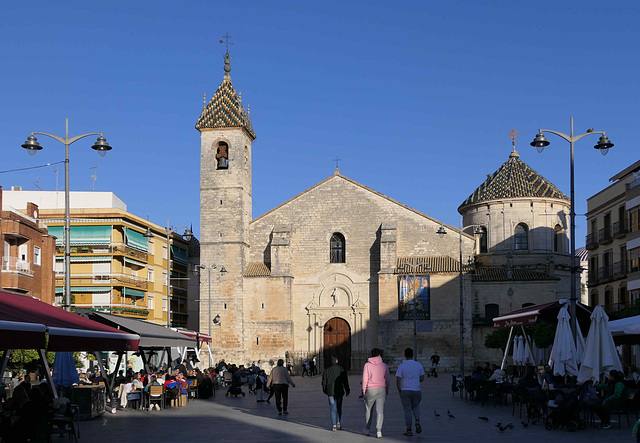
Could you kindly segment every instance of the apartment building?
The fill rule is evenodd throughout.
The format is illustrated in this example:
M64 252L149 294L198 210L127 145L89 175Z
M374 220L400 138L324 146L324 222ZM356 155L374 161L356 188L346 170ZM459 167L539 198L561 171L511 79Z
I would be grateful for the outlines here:
M128 212L125 203L111 192L70 192L70 247L71 251L70 296L72 309L88 308L144 320L158 324L177 327L186 327L188 314L187 297L188 281L190 277L188 259L188 243L175 233L167 235L170 230ZM14 207L27 211L27 202L34 201L40 206L39 218L47 224L49 235L55 236L55 263L50 266L55 272L55 303L64 306L64 193L52 191L16 191L5 192L5 200Z
M618 311L632 306L640 297L640 160L610 178L611 185L587 199L588 206L586 248L589 252L588 257L588 296L590 306L603 305L607 311Z
M0 250L0 289L30 295L46 303L52 304L54 300L54 275L53 271L54 251L54 239L49 233L46 227L39 219L39 213L38 206L31 202L26 203L24 212L20 212L13 207L3 202L3 192L0 186L0 237L3 246Z

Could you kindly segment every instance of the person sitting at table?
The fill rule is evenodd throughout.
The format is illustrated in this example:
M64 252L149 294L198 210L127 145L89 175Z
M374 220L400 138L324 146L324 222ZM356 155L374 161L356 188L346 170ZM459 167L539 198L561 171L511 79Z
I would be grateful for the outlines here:
M629 367L629 372L625 380L631 381L635 384L637 385L640 381L640 372L638 368L634 365L631 365L630 369Z
M505 381L506 376L506 372L498 367L498 366L494 364L493 367L493 372L489 378L488 380L491 381L495 381L501 383Z
M600 428L607 429L611 428L610 421L611 412L622 407L624 402L624 398L623 394L625 387L623 380L623 374L616 370L611 370L609 376L609 381L605 384L594 384L595 388L603 392L603 401L592 408L601 421Z
M480 381L485 381L488 379L485 375L481 366L477 366L475 370L473 372L471 376L472 381L473 380Z
M79 385L87 385L91 384L91 382L85 372L81 372L79 375ZM116 382L116 386L118 386L125 381L124 380L119 383Z
M153 406L157 407L157 410L160 410L160 406L159 404L151 405L150 400L151 399L150 390L151 386L161 386L162 384L157 381L157 379L156 375L151 375L149 381L147 384L144 388L145 397L149 406L148 409L150 412L153 408Z

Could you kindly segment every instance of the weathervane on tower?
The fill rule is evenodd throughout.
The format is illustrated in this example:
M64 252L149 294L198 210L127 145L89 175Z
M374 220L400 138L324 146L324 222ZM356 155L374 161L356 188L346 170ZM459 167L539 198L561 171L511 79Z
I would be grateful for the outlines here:
M518 131L514 129L513 129L509 132L509 136L512 140L512 144L514 151L515 149L516 142L515 139L516 139L518 135Z
M222 45L223 41L226 45L226 53L228 56L229 52L229 45L234 45L234 43L230 43L229 40L231 37L231 36L227 33L221 37L225 40L219 40L219 44L220 42Z

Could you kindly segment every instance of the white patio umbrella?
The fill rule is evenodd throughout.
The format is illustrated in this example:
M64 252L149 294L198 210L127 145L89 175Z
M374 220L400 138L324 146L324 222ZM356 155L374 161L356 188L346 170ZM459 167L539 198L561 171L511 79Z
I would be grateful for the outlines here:
M553 369L553 374L562 376L567 375L578 375L577 354L576 345L573 340L573 336L569 322L570 318L566 304L559 312L557 317L558 321L549 363Z
M522 336L516 336L515 338L514 336L513 353L513 360L515 365L522 365L523 363L524 350L522 340L523 342L523 340Z
M586 351L586 345L584 336L582 332L578 321L576 321L576 328L577 332L576 337L576 347L577 355L576 360L579 366L581 365L584 359L585 349Z
M530 364L534 364L536 363L531 361L531 355L529 343L529 340L526 340L523 336L524 346L523 353L524 351L523 359L523 363L525 364L529 363Z
M612 370L623 371L608 324L608 317L601 306L597 305L591 316L591 324L586 341L584 360L578 374L578 382L582 383L588 380L598 381L603 373L607 374Z

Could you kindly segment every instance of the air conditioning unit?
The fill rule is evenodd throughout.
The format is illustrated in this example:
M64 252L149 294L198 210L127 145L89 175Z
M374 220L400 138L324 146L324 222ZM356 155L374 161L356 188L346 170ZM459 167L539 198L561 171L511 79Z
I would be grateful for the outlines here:
M11 186L11 191L22 191L22 190L21 186Z

